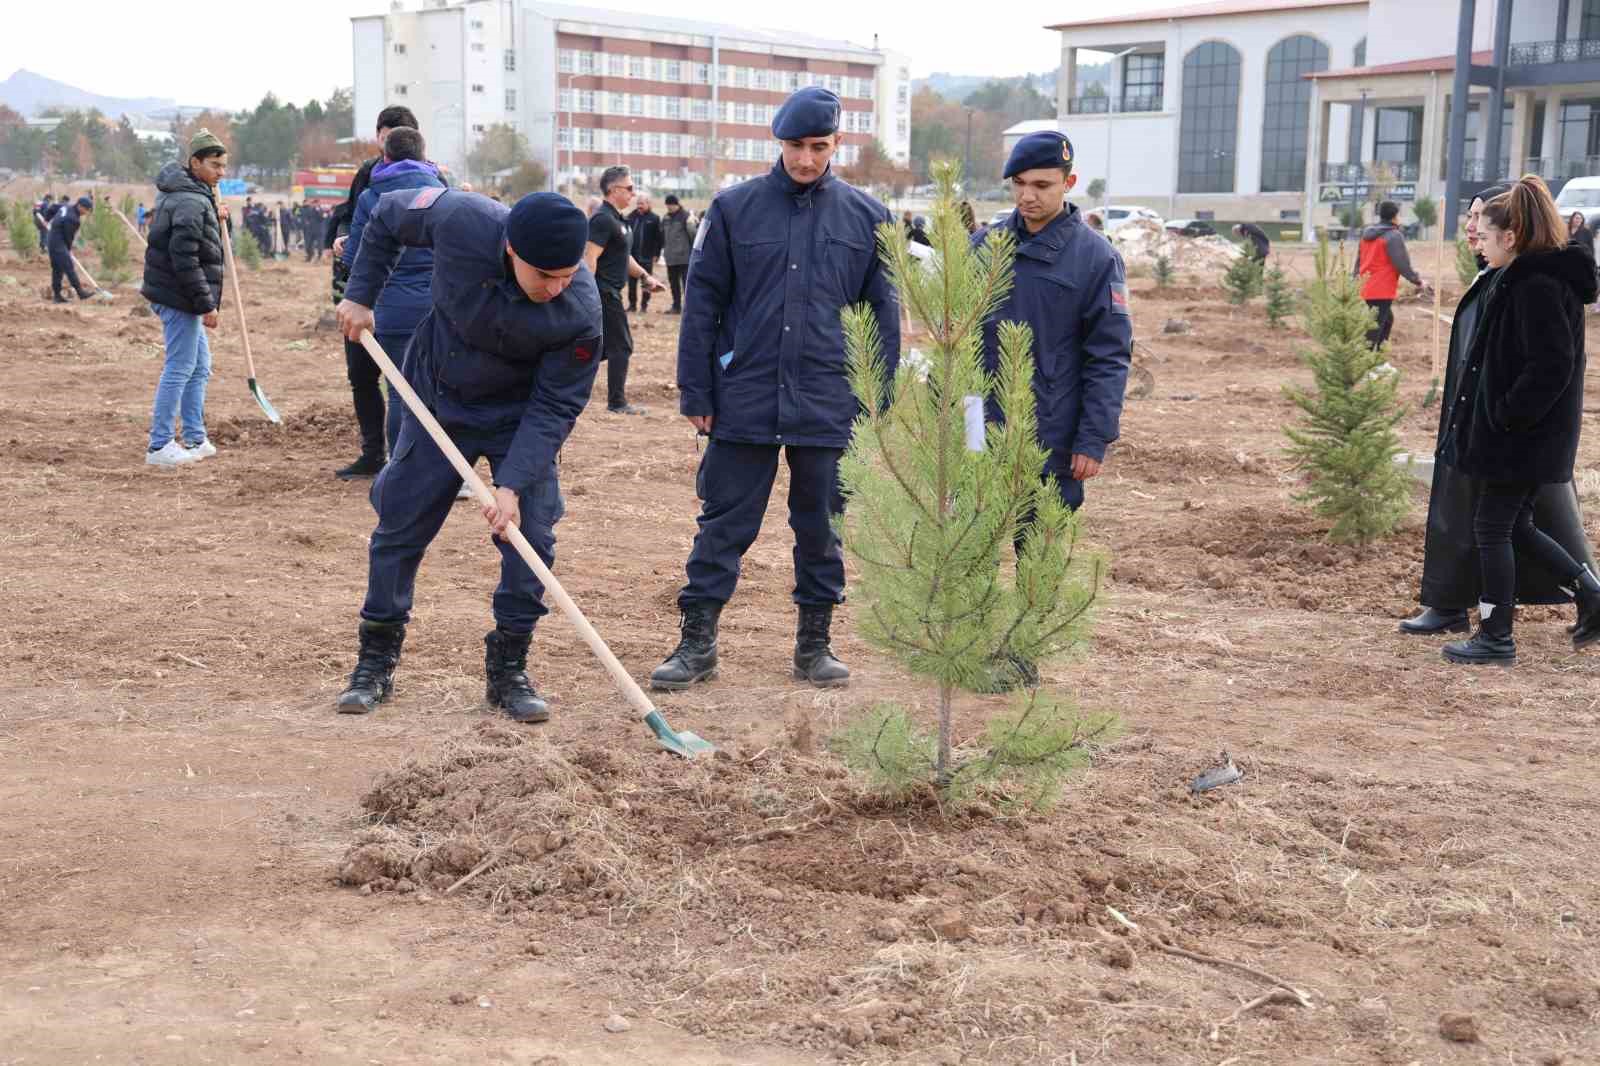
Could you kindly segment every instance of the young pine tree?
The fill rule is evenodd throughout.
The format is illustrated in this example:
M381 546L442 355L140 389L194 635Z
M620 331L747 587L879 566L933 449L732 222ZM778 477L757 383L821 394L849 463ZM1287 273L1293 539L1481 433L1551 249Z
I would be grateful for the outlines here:
M1365 333L1373 326L1373 314L1360 296L1360 279L1351 274L1342 254L1331 258L1324 243L1317 256L1318 277L1308 293L1303 312L1306 330L1318 347L1302 355L1314 373L1314 390L1286 387L1286 393L1305 415L1302 424L1284 429L1291 442L1286 451L1309 476L1309 487L1295 498L1312 504L1319 515L1334 521L1328 537L1335 542L1364 544L1392 532L1407 509L1410 489L1407 475L1392 462L1401 445L1394 428L1405 414L1397 400L1398 373L1373 373L1385 357L1368 346Z
M1465 238L1460 238L1456 241L1455 250L1455 268L1458 275L1458 279L1464 287L1469 286L1477 276L1480 269L1475 255Z
M262 254L260 246L252 233L241 225L236 232L234 240L236 259L253 270L259 270L262 262Z
M991 721L979 740L958 745L954 737L957 696L989 689L997 663L1018 659L1031 664L1067 652L1081 641L1102 564L1080 544L1077 521L1043 473L1046 454L1037 440L1031 331L1022 323L999 323L999 373L985 372L981 333L1011 287L1014 241L1008 230L997 226L975 251L957 213L956 165L939 163L934 169L939 192L932 214L933 257L920 266L910 255L902 228L886 223L878 234L879 249L911 317L926 331L925 357L916 367L901 361L890 392L886 391L876 318L864 305L843 312L851 381L862 410L839 472L850 501L840 534L860 573L851 597L865 637L933 686L937 694L937 731L930 735L902 705L880 705L837 740L848 762L879 786L898 793L932 783L944 802L959 804L981 791L1039 806L1053 799L1067 773L1087 759L1087 743L1112 729L1111 718L1079 716L1069 699L1032 686L1014 696L1012 711ZM1006 421L983 428L984 399L996 401ZM1014 549L1015 566L1003 565Z
M1263 277L1263 288L1265 296L1265 308L1269 326L1277 330L1294 312L1294 297L1286 276L1277 262L1273 261L1267 268Z
M1239 255L1223 274L1222 283L1229 302L1235 305L1243 305L1251 298L1261 293L1263 283L1262 264L1249 255Z
M103 284L114 285L126 279L130 255L130 243L128 234L122 222L111 213L109 200L104 200L96 211L91 213L86 229L88 238L99 254L106 278L102 279Z
M37 252L37 233L33 219L31 205L25 201L15 201L9 204L9 210L4 212L9 240L13 250L21 261L31 261Z
M1153 269L1153 276L1158 288L1165 288L1170 286L1176 277L1170 258L1165 255L1159 255L1155 261Z

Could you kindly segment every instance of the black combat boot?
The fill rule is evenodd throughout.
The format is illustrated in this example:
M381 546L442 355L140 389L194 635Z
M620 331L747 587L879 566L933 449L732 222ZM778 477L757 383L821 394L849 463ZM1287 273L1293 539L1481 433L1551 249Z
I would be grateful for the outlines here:
M1485 604L1480 605L1480 621L1478 629L1469 640L1447 643L1442 650L1443 657L1450 662L1466 664L1497 664L1509 666L1514 663L1516 655L1513 633L1515 608L1508 605Z
M1424 607L1418 614L1399 622L1399 632L1410 635L1432 635L1447 632L1466 632L1471 628L1467 611Z
M833 605L800 606L794 660L794 677L820 687L837 687L847 685L851 674L848 667L833 655L830 644L830 633Z
M512 634L498 628L486 634L486 699L490 706L503 710L514 722L537 723L548 721L550 717L548 705L536 692L526 672L527 658L532 634Z
M1585 564L1576 580L1576 586L1573 590L1577 605L1577 621L1572 630L1573 648L1577 650L1600 639L1600 580Z
M360 627L358 661L346 689L337 700L339 713L362 714L370 713L387 698L392 689L394 671L399 660L405 633L405 625L363 621Z
M351 480L375 477L383 469L385 462L381 452L375 455L364 452L358 458L348 465L335 471L335 477L341 480Z
M674 691L686 689L698 682L715 678L718 659L718 623L723 604L715 601L693 601L682 604L680 626L681 640L664 662L653 671L650 678L651 689L661 691Z

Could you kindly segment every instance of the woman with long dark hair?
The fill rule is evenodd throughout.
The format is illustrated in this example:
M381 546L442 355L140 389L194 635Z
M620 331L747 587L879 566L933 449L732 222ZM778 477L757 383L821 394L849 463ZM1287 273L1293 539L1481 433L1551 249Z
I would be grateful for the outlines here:
M1593 231L1587 224L1583 211L1573 211L1567 221L1569 242L1582 248L1586 251L1592 262L1595 257L1595 235Z
M1452 662L1509 664L1515 660L1513 633L1518 551L1541 562L1577 602L1578 618L1571 635L1575 650L1600 639L1600 578L1535 524L1534 501L1543 486L1571 482L1580 432L1585 363L1583 306L1597 297L1595 265L1582 249L1568 244L1565 225L1542 179L1528 175L1485 204L1479 224L1480 251L1495 274L1489 284L1455 392L1444 399L1449 410L1439 458L1481 482L1472 521L1482 580L1479 628L1470 639L1445 645L1444 657Z
M1469 609L1481 602L1480 567L1472 526L1480 482L1436 457L1429 500L1419 601L1423 609L1398 624L1402 634L1417 635L1464 632L1470 628ZM1465 362L1486 293L1497 273L1478 255L1479 274L1458 303L1451 327L1436 442L1442 444ZM1574 486L1569 483L1543 486L1535 499L1535 522L1572 555L1600 573L1589 548ZM1522 604L1554 605L1570 603L1570 596L1558 586L1558 577L1548 572L1537 560L1525 556L1518 559L1516 601ZM1482 190L1470 203L1464 235L1475 253L1479 250L1478 227L1484 204L1509 190L1509 185L1498 185Z

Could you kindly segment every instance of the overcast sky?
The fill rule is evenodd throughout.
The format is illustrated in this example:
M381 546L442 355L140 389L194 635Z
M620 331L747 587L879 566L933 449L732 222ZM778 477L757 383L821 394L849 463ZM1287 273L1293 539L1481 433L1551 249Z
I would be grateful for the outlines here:
M257 3L156 0L73 0L61 9L34 6L32 19L18 9L0 40L0 80L21 67L102 95L172 97L185 104L218 105L233 109L254 105L267 90L297 104L352 83L349 17L386 11L389 0L267 0ZM1012 75L1053 69L1059 62L1059 36L1041 27L1083 11L1083 0L1062 0L1044 5L961 4L972 17L961 24L945 20L927 0L814 0L792 5L753 5L747 0L624 0L585 6L640 10L739 24L760 10L759 26L841 38L868 45L877 32L884 47L910 54L917 78L936 72ZM1175 0L1099 0L1094 9L1100 15L1175 5Z

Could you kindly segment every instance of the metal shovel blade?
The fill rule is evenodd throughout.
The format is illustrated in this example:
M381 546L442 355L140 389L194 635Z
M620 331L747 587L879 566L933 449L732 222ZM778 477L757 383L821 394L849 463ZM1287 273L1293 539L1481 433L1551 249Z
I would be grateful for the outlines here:
M653 711L643 719L654 733L658 744L666 750L687 759L691 759L716 752L715 746L691 731L673 731L658 711Z
M250 391L267 419L274 424L282 424L282 419L254 378L250 378L247 383Z

